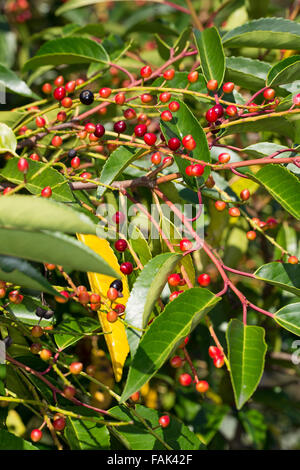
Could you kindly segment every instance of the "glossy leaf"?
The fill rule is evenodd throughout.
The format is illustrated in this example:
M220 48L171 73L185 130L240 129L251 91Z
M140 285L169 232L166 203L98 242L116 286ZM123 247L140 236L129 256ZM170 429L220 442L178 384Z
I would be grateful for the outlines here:
M193 288L184 292L166 306L164 310L154 321L144 335L140 342L130 367L126 384L121 397L121 401L126 401L131 395L142 387L158 370L183 340L197 325L209 310L211 310L220 299L216 297L209 291L205 289Z
M100 177L99 182L104 184L109 185L120 176L129 164L137 158L143 152L140 150L136 151L136 149L127 147L121 146L111 153L109 157L106 161L102 169ZM105 186L99 186L97 190L97 197L101 197L107 189Z
M107 292L112 281L116 278L121 278L123 285L123 297L118 298L118 303L126 305L129 295L129 290L127 278L120 270L118 261L108 241L92 235L77 234L78 239L82 241L88 247L96 253L101 255L112 269L116 272L115 276L110 275L96 274L92 272L87 273L92 292L100 294L102 298L107 299ZM98 311L98 317L103 330L106 342L112 362L112 364L116 381L120 381L122 377L123 366L129 351L129 347L124 325L119 319L113 323L108 322L106 317L107 313L103 309Z
M59 349L64 349L72 345L77 343L85 334L94 332L95 330L99 329L99 323L92 318L84 317L80 317L78 318L70 318L64 319L61 323L55 330L59 330L59 333L55 334L54 337L57 345Z
M3 123L0 123L0 153L12 152L14 154L15 151L17 146L17 141L14 133L10 127Z
M255 273L256 278L263 280L268 283L272 284L283 289L291 292L297 295L300 295L300 264L293 265L289 263L271 262L260 267Z
M288 221L284 221L281 226L276 237L276 242L290 253L292 253L296 255L300 254L300 246L298 250L297 232L296 232L295 228L289 225ZM274 247L274 259L279 259L281 256L282 250L277 247Z
M232 319L229 323L226 333L231 380L233 388L236 406L239 410L247 402L257 388L264 370L264 363L267 346L265 342L265 331L262 327L245 325L237 319Z
M296 303L289 304L277 311L274 318L277 323L282 327L291 332L299 336L300 336L300 320L299 316L300 302Z
M39 450L38 447L37 447L30 442L26 440L11 433L4 429L0 429L0 450L10 450L14 451L19 450Z
M134 328L128 327L126 331L132 357L135 353L142 335L142 330L146 327L154 306L162 291L167 281L168 274L171 274L182 256L182 255L174 253L165 253L156 256L145 266L136 280L131 291L126 307L126 322Z
M50 294L57 294L57 292L42 274L36 269L27 261L22 259L9 256L0 255L0 279L4 281L14 283L12 284L19 285L31 289L49 293Z
M157 425L161 414L157 411L140 405L136 405L135 409L138 415L143 419L155 430L155 434L161 438L167 445L176 450L200 450L203 446L198 438L189 428L176 418L172 416L170 418L170 425L164 429ZM134 413L124 406L119 406L108 410L113 416L123 421L133 421L133 425L114 427L113 432L126 446L128 449L137 450L153 449L158 450L166 450L164 444L157 439L154 435L150 434Z
M262 116L258 116L254 118L256 119L246 120L248 119L232 121L229 123L220 125L218 129L224 129L222 136L250 132L257 132L268 131L276 133L289 137L294 140L295 132L294 124L287 119L283 117L278 116L266 117L263 115Z
M173 113L173 118L171 121L167 122L161 120L160 125L161 129L166 141L175 136L181 140L186 135L191 134L196 142L196 148L188 154L192 157L206 162L210 162L210 154L206 136L200 124L188 107L184 102L177 100L180 105L179 111ZM174 158L181 174L188 185L194 188L195 186L195 179L186 175L185 168L191 163L187 160L182 159L179 155L174 153ZM203 175L204 180L208 177L210 171L207 166Z
M54 39L43 44L34 57L25 62L24 71L32 70L38 67L46 65L77 64L84 63L90 64L91 62L106 63L110 60L105 50L101 44L84 37L67 37L63 38Z
M16 73L11 70L0 64L0 82L4 85L6 90L12 93L20 95L29 98L33 98L38 99L39 97L29 88L25 82L18 77Z
M253 177L253 179L263 185L273 198L279 202L282 206L285 209L298 220L300 217L300 201L299 196L300 186L300 182L298 178L284 167L277 165L269 164L260 169Z
M300 66L300 55L289 57L281 61L273 66L270 70L267 77L266 86L275 86L280 85L286 83L290 83L299 78Z
M213 27L204 29L201 33L199 30L194 30L194 34L197 48L200 56L200 60L203 73L207 81L212 79L217 81L220 87L223 81L225 70L225 56L219 33L215 27Z
M0 226L10 228L19 228L31 230L44 230L59 231L67 233L75 233L80 230L83 233L96 233L96 225L84 214L75 210L70 206L58 203L50 199L40 198L24 195L10 195L12 196L0 198Z
M29 169L27 173L27 178L26 189L33 194L40 194L42 189L47 186L50 186L52 190L52 198L58 201L65 202L70 202L74 201L74 197L67 181L62 174L53 168L45 168L45 163L29 160ZM3 169L0 170L0 175L7 180L15 184L22 184L24 180L23 174L17 169L18 159L14 158L9 160Z
M19 229L8 229L0 228L0 236L1 254L28 259L34 261L52 263L63 266L66 269L73 269L83 271L99 272L113 276L118 277L117 272L109 266L109 265L104 259L82 243L71 237L58 232L51 232L47 231L39 232L27 231Z
M233 29L224 35L222 39L224 46L232 48L237 47L252 47L268 49L294 49L296 50L300 48L300 25L296 22L282 18L260 18Z
M92 450L96 451L108 449L110 448L110 443L109 432L107 427L98 423L84 419L84 420L72 418L68 417L66 427L64 433L65 436L68 441L71 450ZM99 417L99 415L94 412L87 410L82 410L81 407L72 407L72 411L85 416Z

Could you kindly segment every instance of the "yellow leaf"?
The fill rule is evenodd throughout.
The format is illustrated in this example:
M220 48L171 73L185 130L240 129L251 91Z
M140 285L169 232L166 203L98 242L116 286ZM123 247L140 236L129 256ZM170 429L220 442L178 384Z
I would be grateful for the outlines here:
M124 325L119 319L114 323L109 323L106 317L106 313L98 311L98 316L104 333L109 333L104 335L108 349L112 362L113 369L116 381L120 381L122 376L123 366L129 351L129 347ZM126 276L121 273L118 261L107 240L98 237L94 235L77 234L77 238L107 261L109 265L119 273L123 283L123 297L118 299L118 303L126 304L129 296L129 290ZM99 293L104 300L108 297L106 295L110 285L114 278L110 276L88 272L88 277L92 293Z

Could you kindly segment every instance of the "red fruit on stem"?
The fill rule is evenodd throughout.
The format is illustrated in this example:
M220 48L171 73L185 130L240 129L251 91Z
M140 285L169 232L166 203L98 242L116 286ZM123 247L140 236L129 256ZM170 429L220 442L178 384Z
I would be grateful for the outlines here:
M52 196L52 190L50 186L46 186L46 187L42 189L41 194L42 197L49 198Z
M157 138L155 134L151 133L146 133L143 137L146 144L150 146L153 146L155 143Z
M175 151L181 146L181 142L180 141L177 137L172 137L174 138L169 139L168 143L168 147L172 150Z
M54 98L58 101L61 101L66 95L66 91L64 87L60 86L54 90L53 94Z
M124 252L128 247L128 245L127 241L123 239L120 239L116 241L114 245L116 250L120 252Z
M214 108L210 108L206 113L206 120L211 123L213 123L218 120L218 115L216 111L215 112Z
M31 432L30 436L32 441L35 442L36 442L40 441L43 435L41 430L37 429L33 429Z
M170 361L170 365L174 368L179 368L183 365L183 361L181 357L179 356L176 356L172 357Z
M226 207L226 203L223 201L219 200L215 202L215 208L219 211L223 211Z
M48 349L42 349L40 352L40 358L45 361L49 361L52 356L52 352Z
M189 135L184 136L182 140L182 144L187 150L191 151L195 149L196 145L196 143L192 135L188 134Z
M66 425L66 419L63 417L59 417L53 420L53 426L56 431L60 431L64 430L64 429Z
M203 380L202 380L198 382L197 381L196 388L197 392L201 393L205 393L209 389L209 385L207 381Z
M298 258L295 256L290 256L288 259L288 263L293 264L298 264Z
M218 160L221 164L225 164L225 163L229 162L230 158L231 158L229 153L225 152L224 152L220 154L219 153Z
M222 357L223 355L221 351L218 347L214 346L210 346L208 350L209 356L212 358L221 356Z
M159 423L162 428L165 428L169 426L170 422L170 417L168 415L164 415L159 418Z
M242 190L240 194L240 198L244 201L248 200L250 196L250 191L246 188Z
M231 117L234 117L237 113L237 107L234 105L229 105L226 109L226 114Z
M240 215L240 211L238 207L231 207L228 212L230 213L228 214L232 217L239 217Z
M65 108L71 108L73 103L72 99L70 97L66 97L61 100L61 105Z
M162 112L160 117L164 122L168 122L172 120L173 116L171 112L168 110L166 110Z
M216 356L213 360L213 362L216 368L220 368L223 367L224 363L224 357L222 356Z
M147 131L147 126L144 124L139 124L135 126L134 131L135 135L138 137L143 137Z
M143 67L140 70L140 74L142 78L149 78L152 74L152 70L150 66L147 65Z
M255 231L251 230L247 232L246 235L247 239L250 241L252 241L256 239L256 235L257 236Z
M117 321L118 317L117 311L116 313L114 310L110 310L107 314L107 320L109 323L113 323Z
M196 165L192 165L192 167L191 172L192 176L196 177L200 177L204 172L205 168L203 165L199 164L194 164Z
M118 298L119 294L117 290L118 289L116 289L112 287L113 288L109 288L107 292L107 298L112 301L116 300Z
M131 262L125 262L121 264L120 267L121 272L126 275L130 275L133 271L133 266Z
M61 75L57 77L54 81L54 85L58 87L63 85L64 83L64 77Z
M224 115L224 111L223 107L219 104L216 104L212 109L214 110L217 115L217 117L218 119L222 117Z
M103 98L108 98L110 95L112 90L110 88L104 87L99 90L99 95Z
M163 76L165 80L172 80L174 78L175 74L175 70L173 69L169 69L164 72Z
M62 142L63 142L61 137L56 135L56 136L53 137L51 143L54 147L58 147L61 146Z
M90 303L92 303L96 304L101 302L101 296L99 294L93 293L90 296Z
M191 71L188 75L188 77L187 77L189 82L192 83L196 82L198 80L199 74L196 70L195 71Z
M134 393L130 396L130 399L135 402L138 402L140 398L140 392L138 391Z
M116 104L121 106L122 105L125 103L125 94L121 92L119 93L115 96L115 102Z
M39 127L44 127L46 123L46 121L42 116L38 116L35 121L36 122L36 126Z
M191 250L193 246L193 243L189 240L185 238L180 241L180 250L184 252L185 251Z
M204 273L200 275L199 275L197 279L198 283L203 287L206 287L210 284L211 280L210 276L208 274Z
M64 392L64 396L68 399L72 399L75 395L76 393L76 389L72 386L66 386L63 391Z
M182 386L189 386L192 382L192 378L188 373L184 373L179 376L179 381Z
M181 278L179 274L175 273L172 274L168 276L168 281L169 285L173 286L174 287L178 285L179 285Z
M76 84L75 80L74 80L67 82L65 85L65 90L68 92L66 93L71 93L75 90L76 86Z
M216 91L218 88L218 84L217 80L212 79L207 82L207 89L210 91Z
M161 154L159 152L155 152L151 157L151 161L153 164L158 165L161 163Z
M231 93L233 91L234 87L234 83L230 82L227 82L223 84L223 89L224 93Z
M171 112L175 112L179 110L180 106L180 105L177 101L173 101L169 103L169 108Z
M76 375L80 374L83 369L83 364L80 362L72 362L69 367L70 372L74 375Z
M77 169L80 165L81 162L79 157L75 156L77 157L74 157L71 161L71 165L73 169Z
M47 94L51 94L52 92L52 85L49 83L45 83L42 87L42 89L43 93Z
M38 338L42 336L44 332L43 331L42 327L38 326L40 325L35 325L31 330L31 334L34 338Z
M120 224L122 224L125 220L125 216L123 212L117 211L112 217L112 221L119 225Z
M22 158L19 159L17 166L19 171L25 174L26 174L29 168L29 165L28 160L22 157Z
M167 102L171 99L171 93L168 92L164 92L160 94L159 98L162 103L166 103Z
M264 98L268 101L270 101L274 99L275 95L275 90L271 88L267 88L263 93Z

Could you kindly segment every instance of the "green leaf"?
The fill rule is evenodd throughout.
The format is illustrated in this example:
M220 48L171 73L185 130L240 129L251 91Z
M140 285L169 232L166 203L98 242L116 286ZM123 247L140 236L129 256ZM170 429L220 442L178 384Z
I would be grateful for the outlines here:
M0 111L0 122L5 124L10 127L14 127L18 125L21 120L27 116L27 113L26 113L19 111Z
M191 430L175 417L170 416L170 425L164 429L159 426L159 421L160 413L157 411L138 404L135 407L137 414L144 419L151 428L155 430L155 434L158 436L173 449L192 450L199 450L203 447L199 439ZM133 425L113 427L113 432L126 446L128 449L137 450L166 450L166 448L156 437L149 433L145 427L131 410L123 406L117 406L109 410L113 416L123 421L133 422Z
M176 54L180 54L187 45L188 42L191 34L192 29L190 25L183 30L176 40L173 46L173 48L176 53Z
M203 75L199 72L198 80L190 85L188 79L188 72L177 71L173 79L169 80L165 83L164 77L159 77L152 83L151 87L174 88L181 89L185 89L189 83L189 91L195 91L206 95L207 93L206 81ZM201 97L195 96L194 98L199 101L212 103L207 97ZM152 94L159 94L160 92L155 91L151 91Z
M182 140L184 136L191 134L196 142L196 148L188 154L193 158L198 159L206 162L210 162L210 154L206 136L199 122L184 102L177 100L180 105L179 110L175 113L173 113L173 117L171 121L167 122L161 120L160 123L161 130L167 142L171 137L176 137ZM195 178L187 176L184 169L190 164L190 162L181 158L178 154L174 154L174 158L181 174L188 185L194 188L196 184L195 182ZM209 168L206 167L203 176L204 180L209 176L210 172Z
M66 2L61 6L57 9L55 13L57 16L67 12L74 9L91 5L100 4L98 3L103 3L107 0L68 0L68 2Z
M35 56L27 61L24 67L24 71L32 70L38 67L45 65L78 64L83 63L89 64L92 62L105 63L109 63L109 58L105 50L102 45L94 41L84 37L65 37L51 40L42 45Z
M146 328L150 316L155 304L161 293L167 281L168 274L171 274L182 256L178 253L165 253L156 256L144 267L134 284L126 305L125 317L128 324L135 328L127 328L126 332L132 357L135 353L142 335L142 329Z
M300 302L289 304L277 311L274 318L277 323L284 328L289 331L299 336L300 336L300 320L299 316Z
M65 202L70 202L74 201L74 197L67 181L65 177L53 168L45 168L45 163L29 160L29 169L26 176L27 181L25 186L27 190L33 194L40 194L42 189L46 186L50 186L52 190L52 198L58 201ZM7 180L18 185L23 183L24 179L23 174L17 169L18 158L14 158L9 160L4 168L0 170L0 175Z
M265 62L254 59L243 57L226 57L226 65L225 80L234 82L237 85L247 89L253 90L257 90L264 87L268 72L271 68L270 64Z
M265 157L282 150L287 149L285 146L273 143L274 142L258 142L260 143L250 145L243 149L243 153L244 152L248 155L255 158ZM293 152L287 151L288 152L284 152L284 154L279 156L289 157L293 155Z
M140 261L144 265L149 262L152 257L152 254L149 245L148 241L145 238L142 232L138 227L134 226L133 229L130 240L130 244L139 257Z
M109 185L120 176L129 164L137 158L144 150L140 150L136 151L136 149L123 146L121 146L114 150L106 161L102 169L99 181L100 182L106 185ZM104 186L99 186L97 190L97 197L99 198L103 195L107 188Z
M17 145L17 141L14 133L10 127L3 123L0 123L0 153L10 152L15 153L15 152Z
M0 429L0 450L14 450L12 451L21 450L38 450L38 448L28 441L16 436L13 434L3 429Z
M85 34L90 34L90 35L95 37L102 38L105 34L105 30L103 25L98 23L92 23L82 26L75 24L67 25L68 29L64 28L63 31L63 35L66 36L71 36Z
M71 269L83 271L97 272L118 278L119 276L103 259L92 250L82 243L74 238L58 232L51 232L47 231L39 232L0 228L0 253L5 255L14 256L40 262L45 262L63 266L66 269Z
M197 325L209 310L211 310L220 299L216 297L208 290L199 288L192 288L181 294L166 306L164 310L154 321L150 326L141 340L132 362L129 372L125 388L121 397L122 402L126 401L132 394L140 389L158 370L183 340Z
M297 232L296 232L295 228L291 227L287 221L284 221L281 226L276 237L276 242L290 253L294 253L297 257L299 251L298 248ZM275 246L274 249L274 259L278 259L281 257L282 251L281 249Z
M67 233L79 233L96 234L96 225L83 213L75 210L71 207L61 203L56 202L50 199L40 198L24 195L10 195L12 196L0 198L0 227L13 228L19 228L31 230L44 230L59 231Z
M253 409L248 410L239 412L238 416L244 428L254 445L256 449L262 450L264 447L267 431L267 426L265 420L264 415L257 410Z
M228 405L216 405L215 403L203 402L201 409L197 415L194 421L194 430L197 435L201 441L206 445L208 445L215 435L219 429L225 416L227 415L230 409Z
M256 116L255 119L249 121L245 119L241 120L232 121L229 123L220 125L218 129L224 129L224 133L222 133L222 137L227 135L243 133L250 132L257 132L268 131L280 134L294 139L295 135L295 130L294 126L290 121L283 117L279 116L275 116L271 117L262 115L263 116Z
M0 255L0 279L4 281L14 283L12 284L19 285L31 289L49 293L50 294L57 295L57 291L54 290L51 285L44 276L29 263L23 259L7 256Z
M300 201L299 197L300 187L300 182L298 178L284 167L280 165L269 164L261 168L255 175L251 175L253 179L263 185L265 188L272 196L276 200L292 215L298 220L300 217Z
M194 30L194 35L197 47L200 57L201 66L205 77L207 81L212 79L217 81L220 88L224 78L225 68L225 56L219 33L215 27L214 27L204 29L201 33L199 30Z
M25 82L18 77L16 73L10 70L3 65L0 64L0 81L5 87L5 89L12 93L27 97L32 98L38 99L39 97L29 88Z
M292 49L296 50L300 49L300 25L299 23L282 18L260 18L262 19L255 20L233 29L223 36L222 40L224 46L232 48L237 47L252 47L268 49Z
M54 337L57 345L59 349L64 349L78 342L85 334L94 332L96 330L100 328L99 322L92 318L86 317L81 317L79 318L64 318L63 321L56 330L59 330L59 333L55 334Z
M300 55L295 55L297 56L292 56L285 59L274 65L270 70L267 77L266 86L274 86L292 82L299 78L300 66Z
M21 304L10 304L9 308L20 322L30 325L36 325L39 320L39 325L43 327L43 326L47 326L52 323L52 319L46 319L42 318L41 321L35 313L35 312L38 307L43 307L42 302L37 300L34 298L28 296L24 296L24 298ZM59 292L55 292L56 296Z
M265 340L265 331L262 327L245 325L237 319L232 319L229 323L226 333L227 344L228 348L228 356L230 368L230 374L237 408L241 409L243 405L247 402L257 388L264 370L264 360L267 347Z
M256 278L291 292L299 296L300 294L300 264L293 265L289 263L272 262L262 266L254 273Z
M68 417L66 427L64 431L64 435L68 442L71 450L104 450L110 448L110 443L109 432L106 426L100 424L92 421L76 419ZM72 407L71 411L76 412L81 415L95 417L99 418L99 414L95 414L95 412L89 412L89 410L82 410L82 407Z
M151 34L157 33L162 34L165 36L176 36L177 38L178 33L175 29L171 28L168 23L166 23L160 20L154 21L149 22L149 20L145 20L130 26L130 28L126 31L126 35L132 32L153 33Z

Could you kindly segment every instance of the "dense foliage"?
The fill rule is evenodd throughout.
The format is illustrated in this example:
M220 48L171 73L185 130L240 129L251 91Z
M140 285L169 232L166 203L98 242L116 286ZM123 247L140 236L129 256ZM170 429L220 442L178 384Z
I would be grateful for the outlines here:
M299 393L300 277L299 252L300 184L299 128L300 106L300 7L298 1L206 0L106 2L99 0L37 1L7 0L2 7L0 19L0 280L0 449L182 449L268 449L299 448Z

